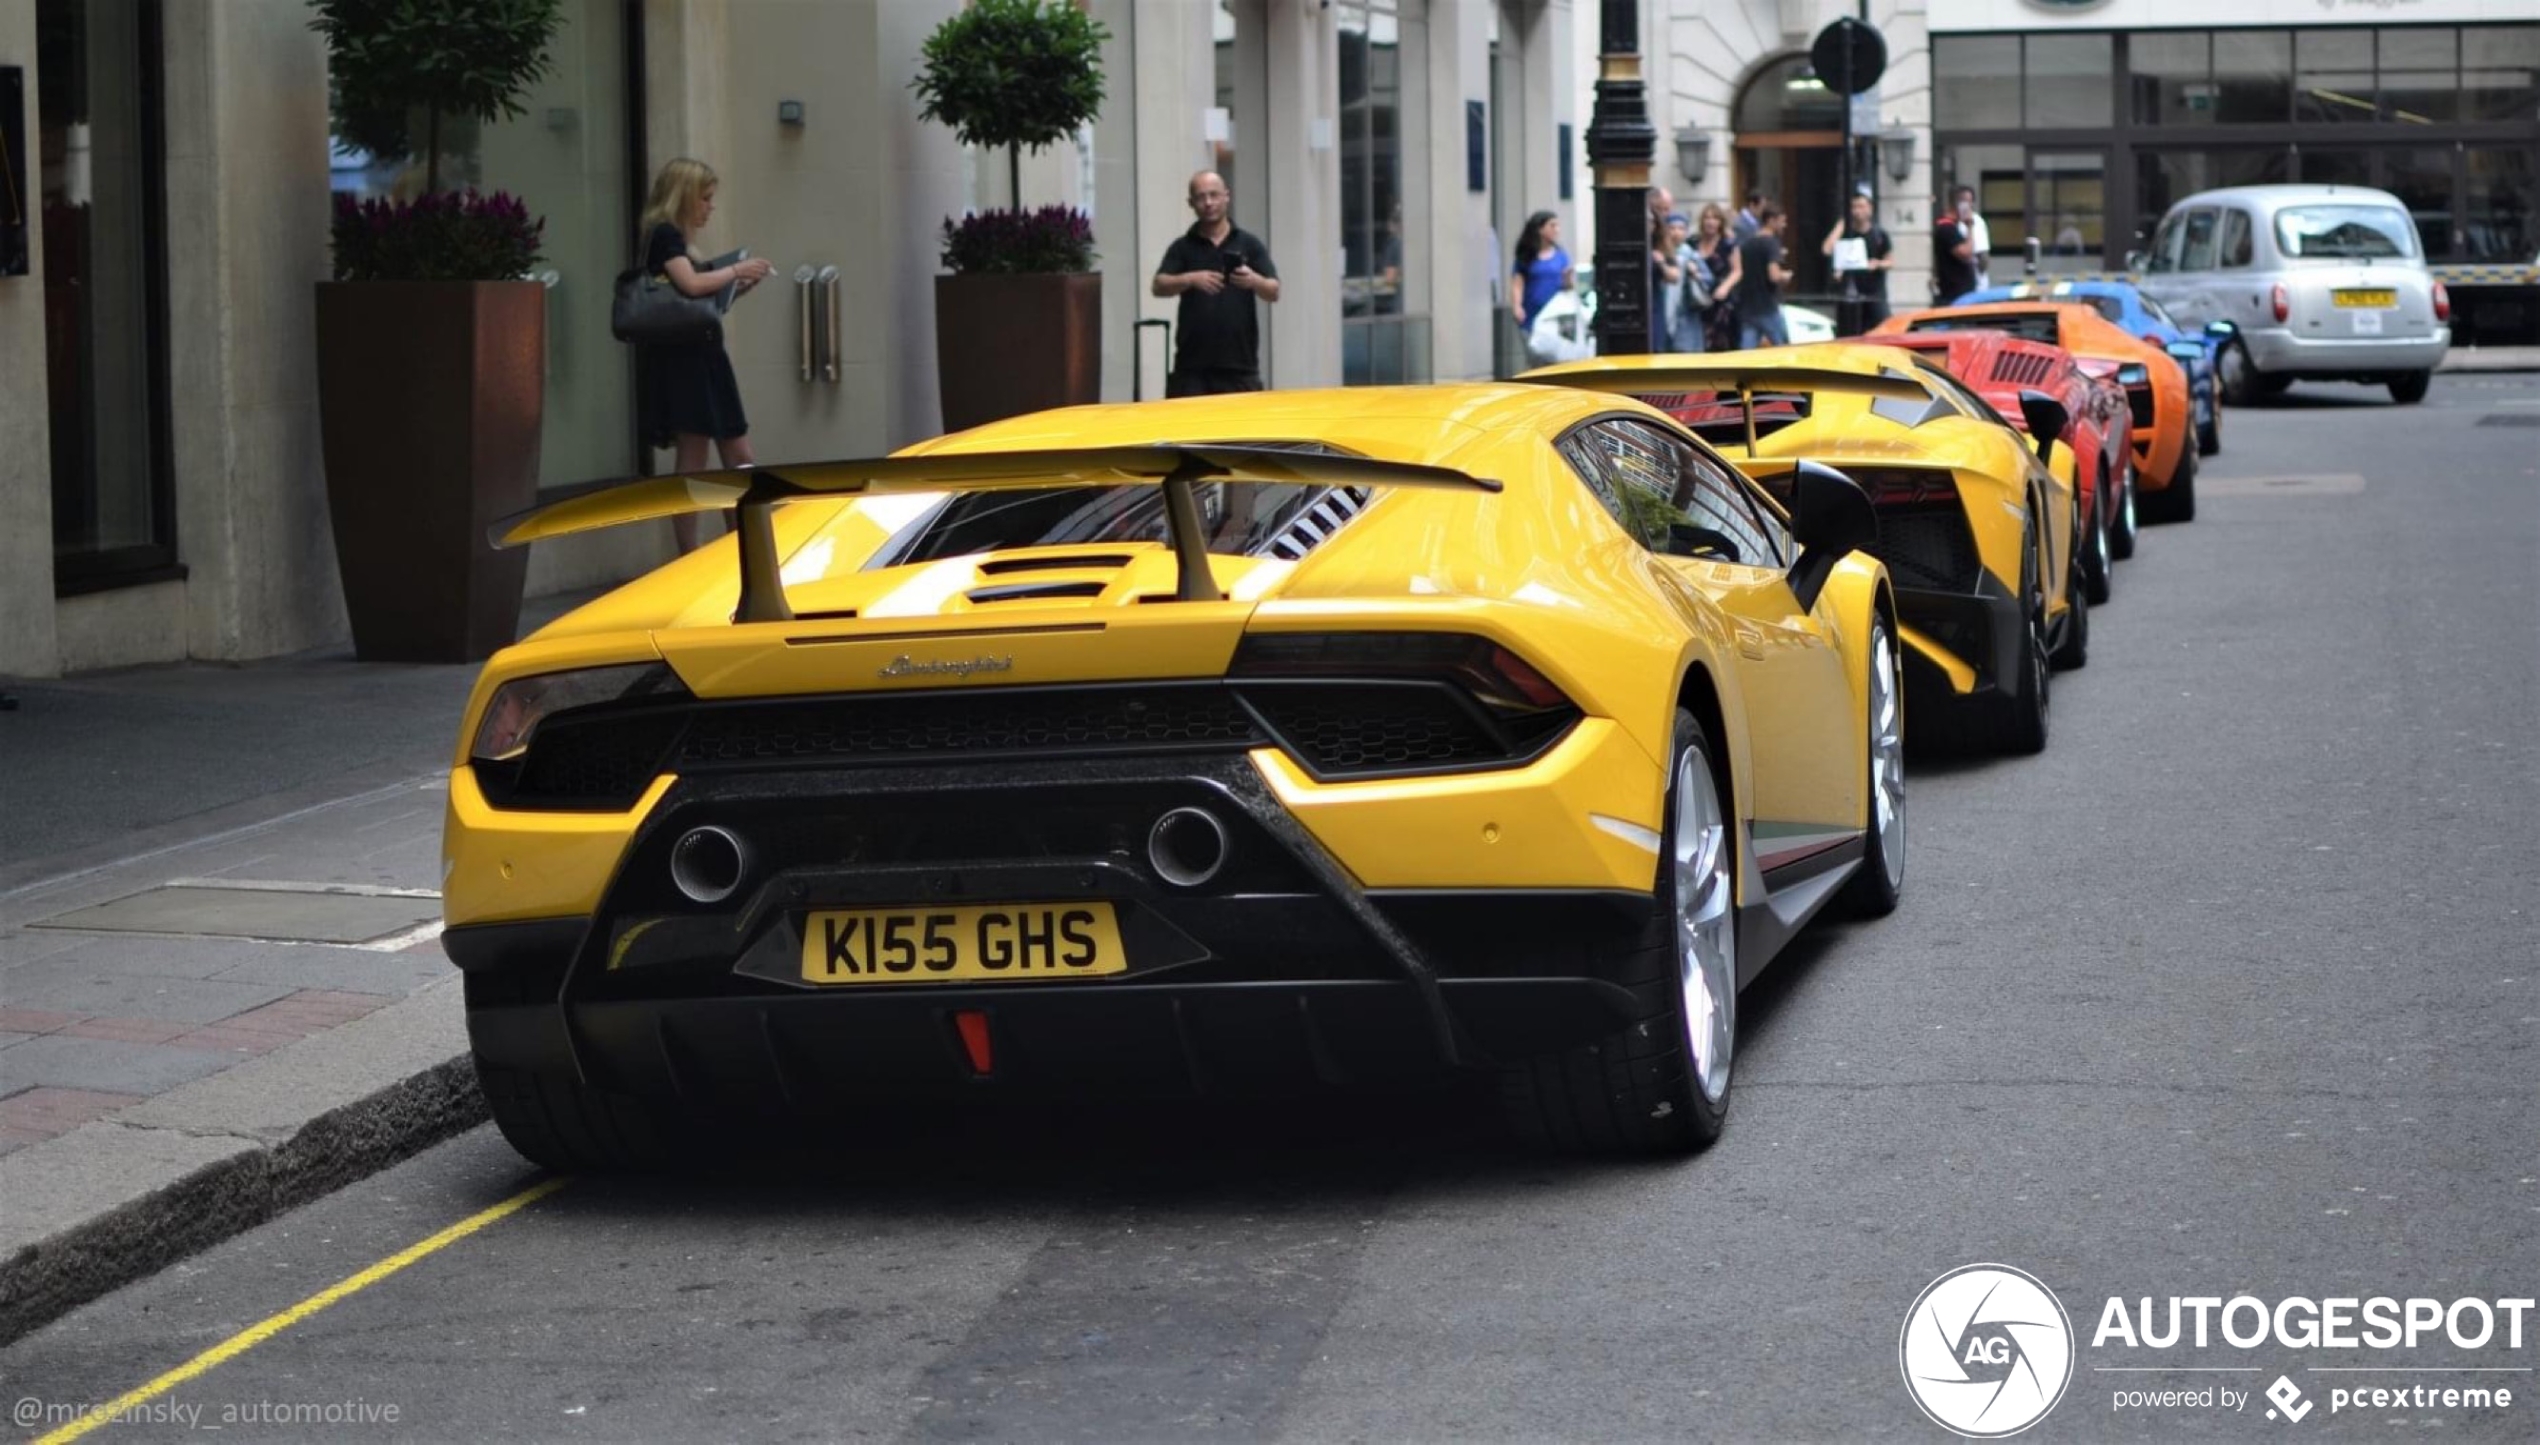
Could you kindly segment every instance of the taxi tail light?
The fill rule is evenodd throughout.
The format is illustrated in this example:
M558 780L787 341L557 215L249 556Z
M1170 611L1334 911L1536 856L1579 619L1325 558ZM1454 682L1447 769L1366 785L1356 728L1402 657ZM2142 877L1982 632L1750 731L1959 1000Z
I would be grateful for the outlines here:
M2287 321L2290 314L2289 295L2285 287L2279 283L2272 286L2271 305L2274 319L2280 323Z
M1325 633L1256 634L1245 638L1229 670L1233 678L1346 679L1429 678L1457 683L1489 710L1503 717L1533 716L1551 711L1575 711L1575 704L1527 660L1485 637L1458 633L1331 632Z
M2438 280L2433 283L2431 295L2434 318L2439 322L2448 322L2451 315L2451 308L2447 288Z

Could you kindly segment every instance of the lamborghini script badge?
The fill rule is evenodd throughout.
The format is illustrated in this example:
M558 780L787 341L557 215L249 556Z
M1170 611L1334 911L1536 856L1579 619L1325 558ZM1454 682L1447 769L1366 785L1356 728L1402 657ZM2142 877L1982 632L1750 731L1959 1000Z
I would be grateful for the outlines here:
M879 670L879 677L886 679L930 675L950 675L966 679L974 674L1007 672L1013 668L1012 656L981 656L965 659L918 661L903 653Z

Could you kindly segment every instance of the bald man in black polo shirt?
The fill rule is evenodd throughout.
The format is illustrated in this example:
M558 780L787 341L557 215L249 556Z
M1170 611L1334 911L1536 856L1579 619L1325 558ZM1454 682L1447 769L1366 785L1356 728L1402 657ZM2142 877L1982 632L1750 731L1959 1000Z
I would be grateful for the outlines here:
M1150 286L1155 297L1180 297L1175 363L1167 383L1167 397L1261 390L1257 301L1276 303L1281 285L1266 246L1255 236L1231 225L1231 193L1219 174L1203 170L1191 179L1188 200L1197 220L1190 229L1171 244Z

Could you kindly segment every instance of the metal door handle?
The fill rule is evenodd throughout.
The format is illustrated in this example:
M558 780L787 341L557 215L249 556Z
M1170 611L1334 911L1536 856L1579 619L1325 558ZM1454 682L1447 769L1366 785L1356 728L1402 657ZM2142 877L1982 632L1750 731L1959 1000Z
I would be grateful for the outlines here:
M825 379L833 385L841 379L840 345L840 309L839 288L841 273L836 265L822 267L818 274L818 282L823 290L825 323L823 330Z
M813 375L814 335L813 285L816 273L813 267L806 263L797 267L793 275L797 298L799 367L801 379L807 383Z

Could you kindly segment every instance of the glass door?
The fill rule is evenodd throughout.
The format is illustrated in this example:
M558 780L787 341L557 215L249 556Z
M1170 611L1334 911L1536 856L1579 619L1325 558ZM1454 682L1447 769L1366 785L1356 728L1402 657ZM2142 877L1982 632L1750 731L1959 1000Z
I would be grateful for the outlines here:
M38 163L56 588L65 594L182 574L176 570L168 423L162 123L160 116L160 11L156 0L38 0Z

